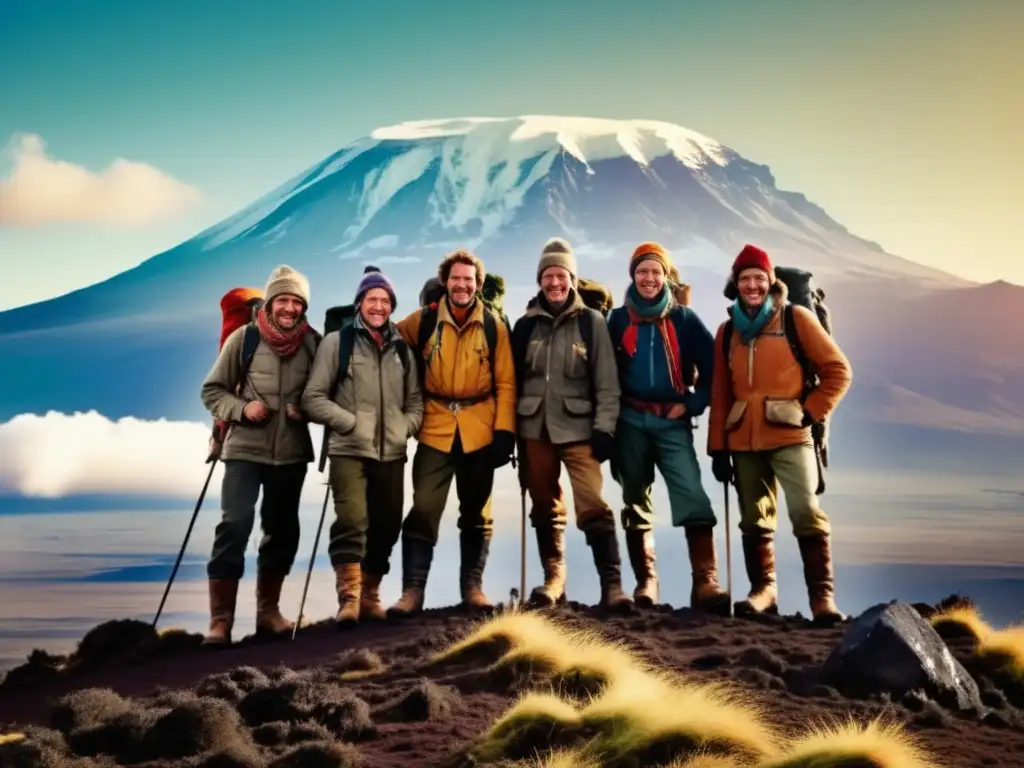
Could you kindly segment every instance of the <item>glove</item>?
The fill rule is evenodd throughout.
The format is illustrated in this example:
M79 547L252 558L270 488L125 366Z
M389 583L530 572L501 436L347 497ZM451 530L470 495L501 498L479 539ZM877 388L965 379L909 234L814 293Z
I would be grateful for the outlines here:
M720 451L712 454L712 473L718 483L733 483L735 478L735 473L731 458L731 454L727 451Z
M592 433L590 444L593 457L599 463L603 463L612 458L614 450L614 440L613 436L605 432L595 430Z
M808 427L813 425L816 423L810 413L805 410L803 412L803 418L801 423L801 427Z
M497 469L511 462L512 456L515 446L515 437L514 433L504 430L495 430L491 446L491 452L493 460L493 467Z

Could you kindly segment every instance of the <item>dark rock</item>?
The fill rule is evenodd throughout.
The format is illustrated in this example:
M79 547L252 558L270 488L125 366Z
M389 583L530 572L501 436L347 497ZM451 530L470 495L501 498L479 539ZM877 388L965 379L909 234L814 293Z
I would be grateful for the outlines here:
M885 692L900 696L916 689L922 690L932 699L958 710L983 709L977 684L967 671L954 657L942 639L926 620L910 605L894 601L888 604L879 604L867 610L851 624L840 643L829 656L822 669L822 682L833 686L846 695L861 698Z

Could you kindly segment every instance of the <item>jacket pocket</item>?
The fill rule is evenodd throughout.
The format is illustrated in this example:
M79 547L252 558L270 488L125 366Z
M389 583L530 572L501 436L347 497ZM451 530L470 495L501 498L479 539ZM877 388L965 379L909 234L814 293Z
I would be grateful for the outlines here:
M572 397L563 397L563 401L565 409L571 416L580 417L586 416L592 413L593 406L590 400L586 398Z
M774 399L770 398L765 400L765 418L768 423L781 426L796 427L801 427L803 419L803 408L796 399Z
M747 401L735 401L732 405L727 416L725 423L725 428L728 432L734 430L742 421L747 409Z
M528 417L533 416L538 410L544 399L540 396L523 396L519 398L517 405L517 414L521 416Z
M588 373L588 351L583 341L580 340L568 346L566 353L565 368L565 377L568 379L582 379L587 377Z

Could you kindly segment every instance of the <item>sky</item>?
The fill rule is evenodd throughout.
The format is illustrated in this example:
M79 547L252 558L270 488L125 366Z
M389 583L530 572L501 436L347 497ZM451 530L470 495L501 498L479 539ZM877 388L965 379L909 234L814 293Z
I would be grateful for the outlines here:
M286 4L258 1L0 0L0 264L0 310L38 301L108 278L190 237L236 211L325 156L379 126L425 118L546 114L666 120L704 133L772 169L780 188L800 191L856 234L878 242L890 252L982 282L1003 279L1024 285L1024 260L1016 243L1024 200L1024 46L1024 3L897 0L850 3L659 0L636 2L521 0L515 3L304 1Z

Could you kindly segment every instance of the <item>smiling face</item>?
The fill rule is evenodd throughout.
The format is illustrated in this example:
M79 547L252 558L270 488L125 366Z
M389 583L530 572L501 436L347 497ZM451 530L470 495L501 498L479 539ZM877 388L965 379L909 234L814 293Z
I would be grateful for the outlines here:
M279 328L286 331L295 327L304 313L304 306L302 301L296 296L289 294L282 294L274 297L269 309L270 320Z
M654 259L648 259L641 262L634 271L634 282L640 295L646 299L652 299L658 296L664 287L666 276L665 270L660 262Z
M757 309L763 305L768 295L771 286L768 273L758 268L747 268L740 272L737 283L739 295L746 306L751 309Z
M386 289L377 287L369 290L363 297L360 303L360 314L365 325L371 329L378 330L385 326L391 315L393 308L391 298Z
M447 296L450 302L457 307L462 308L471 306L478 288L476 279L477 275L476 269L473 265L456 262L451 266L446 285Z
M553 306L559 306L567 300L571 283L571 273L563 267L549 267L541 274L541 289L546 300Z

